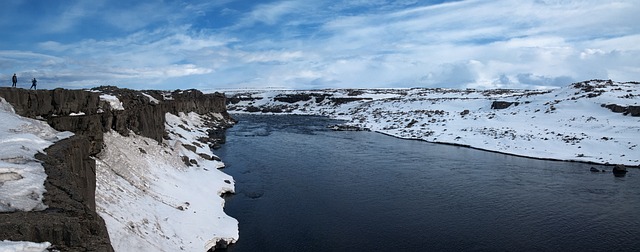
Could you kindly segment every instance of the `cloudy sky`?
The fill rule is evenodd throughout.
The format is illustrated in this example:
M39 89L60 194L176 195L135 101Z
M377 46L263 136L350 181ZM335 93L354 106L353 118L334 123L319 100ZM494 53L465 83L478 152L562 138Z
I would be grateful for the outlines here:
M562 86L589 79L612 79L618 81L640 81L640 1L634 0L470 0L456 1L434 0L293 0L165 0L123 1L101 0L4 0L0 12L0 83L9 87L11 74L18 73L19 86L28 87L30 78L37 77L41 88L83 88L104 85L114 85L136 89L174 89L285 88L308 89L313 88L410 87L495 88L530 88Z

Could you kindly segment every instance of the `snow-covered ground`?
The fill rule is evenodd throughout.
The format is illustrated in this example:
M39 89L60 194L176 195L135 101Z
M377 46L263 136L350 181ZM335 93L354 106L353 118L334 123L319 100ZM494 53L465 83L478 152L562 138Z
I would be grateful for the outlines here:
M105 149L98 155L96 172L97 180L96 199L97 211L105 220L113 247L117 251L205 251L221 240L232 243L238 240L238 224L236 220L226 215L223 210L224 202L221 194L235 191L233 178L217 169L225 166L200 139L207 136L202 116L194 113L184 114L178 115L166 114L167 123L166 128L169 133L170 140L160 144L154 140L133 134L126 138L113 131L104 135Z
M5 240L0 242L0 252L46 252L51 245L49 242L39 243L30 242L16 241L11 241Z
M45 190L44 183L47 176L42 165L35 157L35 153L42 152L55 142L73 135L69 132L59 132L50 127L46 122L22 117L16 114L12 106L0 97L0 143L0 212L45 210L47 207L42 201Z
M553 90L509 90L401 89L325 90L294 91L290 90L247 90L225 91L230 103L227 109L233 113L284 113L314 115L322 115L347 120L347 125L363 128L406 139L418 139L430 142L454 144L509 154L538 158L601 163L622 164L633 166L640 166L640 117L614 112L602 105L616 104L622 107L640 106L640 84L603 81L588 81ZM512 103L508 108L499 109L491 107L496 101Z

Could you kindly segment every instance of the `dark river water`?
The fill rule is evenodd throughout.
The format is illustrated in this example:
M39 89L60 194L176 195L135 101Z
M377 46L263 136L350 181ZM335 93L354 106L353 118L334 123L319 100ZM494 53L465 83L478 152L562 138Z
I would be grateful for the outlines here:
M459 147L399 139L371 132L338 132L327 130L326 125L338 123L323 117L235 115L241 122L227 131L227 143L216 152L228 166L223 171L235 177L237 194L227 198L225 211L239 221L240 240L227 251L243 252L248 251L640 251L640 171L632 168L625 177L614 177L609 167L595 166L600 169L608 169L607 173L592 173L588 164L534 160Z

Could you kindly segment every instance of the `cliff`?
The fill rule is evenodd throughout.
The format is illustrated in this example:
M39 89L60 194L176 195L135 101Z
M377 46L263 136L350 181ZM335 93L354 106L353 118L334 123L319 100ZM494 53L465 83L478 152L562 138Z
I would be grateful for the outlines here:
M132 132L161 142L166 135L165 126L165 113L193 112L204 114L211 112L223 114L225 121L232 120L226 112L225 99L222 94L204 94L196 90L190 90L169 92L157 91L139 91L109 87L100 87L89 91L57 89L53 90L30 90L11 88L0 88L0 96L13 106L17 114L27 117L45 120L56 130L74 132L74 136L57 142L35 157L41 161L47 175L45 183L46 192L43 201L48 207L45 211L0 213L0 240L20 240L38 242L50 241L55 248L64 251L113 251L103 219L96 212L95 192L96 186L96 161L92 158L101 151L104 145L103 133L112 129L125 136ZM226 125L218 126L211 124L208 130L212 146L224 141L220 136ZM100 96L117 97L122 106L114 106Z

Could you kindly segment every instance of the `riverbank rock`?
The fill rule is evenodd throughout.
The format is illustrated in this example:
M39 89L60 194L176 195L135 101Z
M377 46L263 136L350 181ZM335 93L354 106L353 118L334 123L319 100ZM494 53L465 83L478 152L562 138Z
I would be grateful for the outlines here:
M612 170L613 174L617 176L624 176L628 172L625 166L623 165L615 165Z
M369 129L351 125L339 124L335 125L332 125L327 127L335 131L370 131Z

